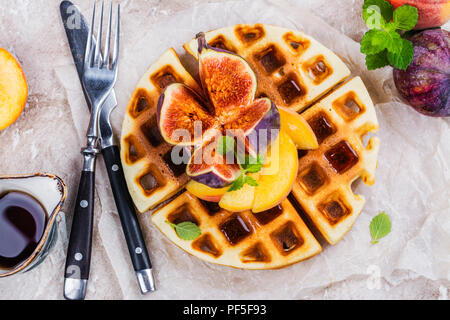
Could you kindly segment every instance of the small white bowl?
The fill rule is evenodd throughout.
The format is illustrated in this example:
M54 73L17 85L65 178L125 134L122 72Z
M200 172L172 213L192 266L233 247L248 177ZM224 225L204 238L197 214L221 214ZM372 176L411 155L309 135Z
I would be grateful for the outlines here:
M35 174L16 176L0 176L0 195L8 192L15 191L31 195L42 204L48 215L48 221L43 235L39 243L34 251L24 262L12 269L4 270L0 269L0 278L10 276L17 273L29 271L41 263L47 256L57 239L57 225L55 224L56 218L66 198L66 187L62 179L52 174L40 173Z

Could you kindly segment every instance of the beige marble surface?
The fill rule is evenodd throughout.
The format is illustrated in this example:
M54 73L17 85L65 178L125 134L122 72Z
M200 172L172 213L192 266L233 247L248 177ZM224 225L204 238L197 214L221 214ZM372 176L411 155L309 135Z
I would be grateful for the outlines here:
M23 114L15 124L0 133L0 174L17 174L39 172L50 172L61 176L69 187L69 195L63 210L68 213L60 217L60 238L54 251L39 268L29 273L0 280L0 299L62 299L63 270L67 240L66 234L71 222L70 210L74 200L81 167L79 151L83 141L80 137L80 123L76 123L70 109L69 96L58 76L58 71L72 65L72 59L68 50L66 37L59 18L59 0L20 0L16 1L0 0L0 45L14 53L20 61L26 74L30 90L28 104ZM268 294L258 295L259 298L331 299L383 299L447 299L447 292L450 287L450 281L448 277L438 279L409 270L394 269L388 276L381 276L375 286L370 283L373 279L370 271L356 274L334 282L332 278L327 283L309 287L298 286L298 290L289 295ZM121 288L120 281L121 273L116 271L111 262L115 256L104 248L109 246L99 234L101 215L108 215L115 209L111 203L104 203L97 195L96 204L96 222L94 228L93 261L87 299L129 299L140 297ZM200 6L208 3L225 2L220 1L146 0L122 1L123 16L122 47L134 46L136 37L126 37L149 29L154 23L158 23L195 5ZM359 41L366 30L360 16L361 0L294 0L290 2L303 6L355 41ZM176 281L165 281L164 270L160 270L158 280L161 290L154 298L191 298L189 291L176 288ZM251 294L244 294L245 289L231 286L212 296L220 298L252 298ZM107 181L102 180L96 184L99 195L109 192ZM76 2L86 15L89 11L91 0L80 0ZM158 261L158 250L165 250L151 246L156 265L171 265L166 261ZM160 255L165 258L181 254L184 260L189 258L176 248L167 255ZM222 270L202 263L209 276ZM411 239L421 230L412 230L405 238ZM122 100L132 93L122 92ZM441 123L448 131L449 121ZM239 275L235 277L232 283L239 282ZM385 106L384 117L390 114ZM117 215L111 215L112 219L117 221ZM104 174L104 168L100 165L99 170ZM126 249L124 244L118 250ZM175 266L181 262L174 260ZM446 206L445 213L450 214ZM366 217L364 222L371 221ZM275 278L280 274L274 273Z

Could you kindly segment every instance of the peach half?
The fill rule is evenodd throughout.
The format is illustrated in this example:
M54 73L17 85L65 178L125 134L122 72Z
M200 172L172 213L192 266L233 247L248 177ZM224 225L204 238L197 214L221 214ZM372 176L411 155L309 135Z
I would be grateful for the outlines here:
M15 122L22 112L26 103L28 92L28 88L25 76L20 65L17 61L7 50L0 48L0 130L3 130Z
M410 5L416 7L418 10L419 15L419 19L415 29L420 30L429 28L438 27L444 25L450 18L450 1L446 0L387 0L396 8L403 5Z

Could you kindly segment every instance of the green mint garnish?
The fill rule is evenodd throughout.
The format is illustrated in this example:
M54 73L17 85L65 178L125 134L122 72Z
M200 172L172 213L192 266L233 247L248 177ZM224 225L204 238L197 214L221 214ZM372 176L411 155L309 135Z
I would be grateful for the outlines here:
M221 136L218 141L217 152L222 155L225 156L231 153L234 153L237 159L241 169L241 173L239 177L229 186L228 192L236 191L242 189L246 183L251 186L258 186L257 181L253 178L246 175L249 173L256 173L262 170L264 163L264 156L260 155L256 157L246 155L242 152L236 151L236 143L234 138L227 136Z
M227 192L237 191L238 190L242 189L245 184L246 176L241 170L241 175L235 180L233 182L230 186L230 187Z
M195 223L188 221L177 224L169 223L171 222L167 221L165 222L170 225L175 231L180 239L190 241L197 239L202 233L200 229Z
M372 238L372 244L375 244L379 242L378 240L384 237L390 233L391 229L391 222L388 215L383 211L383 212L374 217L371 222L369 227Z
M399 69L406 70L406 68L410 65L414 55L414 49L413 45L410 41L403 39L402 40L402 46L401 50L399 54L393 54L390 52L387 53L387 58L389 62L390 65L395 66Z
M229 186L228 192L236 191L242 189L245 184L256 187L258 185L257 181L253 178L247 175L247 173L257 173L261 171L263 167L264 163L264 156L258 155L256 158L249 155L244 156L246 157L238 156L238 160L244 158L244 159L240 165L241 169L241 173L239 177Z
M377 69L389 65L402 70L406 70L413 60L414 48L411 42L403 38L400 33L411 30L414 28L418 20L418 11L415 7L408 5L401 6L394 10L393 6L387 0L365 0L363 7L363 19L370 30L366 32L361 42L361 52L366 54L366 65L369 70Z
M249 176L246 176L245 181L245 183L251 186L257 187L258 185L257 181L253 178Z
M264 156L259 154L256 158L246 154L244 163L241 164L242 169L243 169L248 173L256 173L262 170L262 168L264 164Z

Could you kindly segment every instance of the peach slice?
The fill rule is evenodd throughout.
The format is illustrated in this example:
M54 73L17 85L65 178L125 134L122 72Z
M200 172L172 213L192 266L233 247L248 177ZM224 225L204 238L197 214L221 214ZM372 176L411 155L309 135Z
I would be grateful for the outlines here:
M191 180L186 186L186 188L190 193L199 198L205 201L212 202L219 202L224 194L226 193L229 188L229 187L222 188L218 189L216 188L212 188L204 184Z
M301 115L296 112L282 107L278 107L281 119L281 130L284 130L294 142L298 149L305 150L313 150L318 148L318 142L316 137L313 131L305 119Z
M240 212L244 211L251 210L253 206L255 191L255 187L245 184L242 189L230 192L225 193L219 203L219 206L224 209L233 212ZM250 176L257 180L258 180L258 174L251 174Z
M281 130L278 141L274 143L268 155L267 163L261 172L255 192L253 208L252 212L256 213L268 210L274 207L283 201L289 194L292 188L297 175L298 167L298 158L296 146L289 136L285 131Z
M0 130L3 130L15 122L22 112L26 103L28 93L28 89L26 79L21 67L17 61L9 52L4 49L0 48Z

